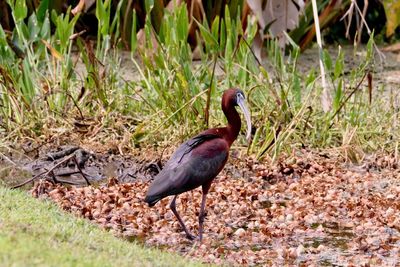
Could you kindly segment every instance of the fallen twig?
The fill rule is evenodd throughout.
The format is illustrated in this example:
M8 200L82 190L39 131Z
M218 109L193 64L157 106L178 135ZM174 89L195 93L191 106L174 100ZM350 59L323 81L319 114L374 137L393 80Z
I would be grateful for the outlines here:
M76 165L76 166L81 174L82 176L85 180L88 186L89 184L90 186L90 183L88 179L84 173L81 169L81 167L80 167L78 162L77 159L76 155L74 153L74 157L73 158Z
M0 156L5 160L12 164L12 165L16 166L18 165L4 154L2 153L0 153Z
M81 168L85 167L84 166L84 165L89 158L90 157L90 153L82 149L80 149L76 151L75 154L77 162L77 165Z
M53 170L49 173L51 176L52 180L54 184L58 183L58 181L55 175Z
M74 157L75 157L75 154L72 154L53 166L50 170L47 170L38 174L31 178L19 184L12 187L10 188L15 189L21 187L33 181L39 177L43 175L46 176L51 173L55 169L64 163L68 161ZM84 177L85 179L86 181L86 177Z
M47 173L47 171L43 171L45 172L42 172L25 181L15 186L14 186L10 188L15 189L23 186L33 181L39 177Z

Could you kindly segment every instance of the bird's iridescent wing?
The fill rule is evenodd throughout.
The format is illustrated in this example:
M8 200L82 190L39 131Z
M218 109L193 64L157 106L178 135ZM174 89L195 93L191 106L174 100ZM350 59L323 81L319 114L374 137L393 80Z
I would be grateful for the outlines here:
M208 134L204 135L199 135L189 140L180 146L172 156L163 169L155 178L148 191L146 198L146 202L153 206L159 200L169 195L174 195L191 190L213 179L222 169L228 157L228 153L229 147L225 140L216 135Z
M192 152L195 149L205 142L219 137L218 135L212 134L207 133L205 134L202 133L188 140L179 146L178 148L173 154L169 160L166 164L166 167L171 164L174 165L182 163L182 162L188 158L189 157L185 157Z

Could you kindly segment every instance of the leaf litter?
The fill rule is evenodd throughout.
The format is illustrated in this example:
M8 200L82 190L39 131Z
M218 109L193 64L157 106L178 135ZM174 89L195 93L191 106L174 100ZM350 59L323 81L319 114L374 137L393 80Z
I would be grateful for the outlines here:
M51 199L65 210L93 221L117 236L130 241L139 242L198 259L206 263L234 265L300 265L309 266L332 265L361 266L398 266L400 251L400 176L397 161L392 155L382 155L366 158L362 164L348 164L335 155L300 150L296 155L283 156L274 164L267 161L259 162L250 158L242 160L232 155L230 162L214 182L207 199L204 239L202 243L187 240L169 207L170 198L166 198L150 209L143 200L149 184L148 179L134 178L122 181L114 177L109 178L107 183L96 186L67 186L44 180L37 181L30 192L36 197ZM197 233L201 189L179 195L177 208L186 224L193 233Z

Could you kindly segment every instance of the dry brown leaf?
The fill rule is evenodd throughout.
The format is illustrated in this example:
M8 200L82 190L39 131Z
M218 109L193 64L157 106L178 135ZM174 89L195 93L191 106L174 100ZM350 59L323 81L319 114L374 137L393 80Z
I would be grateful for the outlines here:
M398 169L378 169L383 173L377 171L368 173L346 167L335 158L322 158L314 156L280 160L276 165L253 163L252 175L245 179L234 179L227 175L221 175L214 183L207 200L207 216L205 222L204 244L191 251L193 244L186 240L174 216L168 207L169 199L164 199L153 208L149 208L143 201L149 182L136 181L132 183L121 184L111 179L109 183L95 188L90 186L82 188L60 186L44 181L37 182L32 190L33 196L50 198L63 208L80 216L93 220L101 226L124 238L143 240L147 245L165 246L168 250L190 255L203 261L217 264L238 265L291 265L297 263L319 266L324 255L334 255L336 260L330 264L346 265L352 262L358 263L381 260L380 265L387 265L397 252L400 240L399 226L400 175ZM177 201L178 210L192 232L197 233L199 208L201 196L201 190L196 190L181 195ZM394 157L382 157L370 161L368 168L378 168L377 160L389 168ZM382 177L397 177L384 183Z

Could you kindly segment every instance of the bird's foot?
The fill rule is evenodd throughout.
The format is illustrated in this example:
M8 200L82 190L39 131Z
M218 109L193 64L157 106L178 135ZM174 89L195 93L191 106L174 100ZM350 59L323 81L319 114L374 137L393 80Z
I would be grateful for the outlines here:
M202 243L202 238L203 240L202 236L197 236L193 235L190 233L186 233L186 238L192 241L197 241L201 243Z
M186 232L186 238L192 241L196 239L198 237L188 232Z

